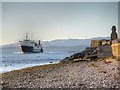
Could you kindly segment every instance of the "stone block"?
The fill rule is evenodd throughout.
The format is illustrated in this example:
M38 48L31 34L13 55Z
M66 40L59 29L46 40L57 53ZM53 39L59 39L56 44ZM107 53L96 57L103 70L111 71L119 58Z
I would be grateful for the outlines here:
M120 42L116 43L115 43L111 45L112 49L113 56L117 58L119 61L120 59Z
M91 40L91 45L89 46L93 47L97 47L98 46L100 41L98 40Z
M103 45L99 46L98 47L98 51L102 53L112 53L112 49L110 45L101 46Z

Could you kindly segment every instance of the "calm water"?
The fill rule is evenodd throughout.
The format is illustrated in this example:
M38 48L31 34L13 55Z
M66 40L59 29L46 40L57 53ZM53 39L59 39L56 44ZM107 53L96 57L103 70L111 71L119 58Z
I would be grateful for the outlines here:
M2 49L2 55L0 57L2 60L2 62L0 62L0 73L5 72L12 71L10 70L15 70L19 69L33 66L46 64L50 64L50 62L57 63L64 58L73 54L77 52L79 52L83 50L84 48L79 47L81 46L73 47L60 47L52 46L44 47L44 53L37 53L25 54L20 51L20 47L18 46L14 47L16 46L12 47L14 46L6 46L8 47L3 46Z

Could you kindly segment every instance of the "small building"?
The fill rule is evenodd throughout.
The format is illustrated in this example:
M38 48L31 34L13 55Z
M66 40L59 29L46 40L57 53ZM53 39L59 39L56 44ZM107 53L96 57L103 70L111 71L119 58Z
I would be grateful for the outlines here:
M112 29L111 37L110 35L110 40L105 39L99 40L91 40L91 41L90 49L93 50L91 48L97 48L97 57L99 58L103 58L113 56L119 59L120 59L120 39L118 39L118 36L116 30L116 26L112 26L111 31Z
M92 40L91 43L91 47L94 48L96 47L98 51L97 52L97 57L99 58L103 58L107 57L112 56L112 50L110 40L104 39L100 40Z
M105 45L110 45L110 40L104 39L100 40L91 40L91 45L89 46L94 47L98 47L100 45L104 46Z
M110 45L110 40L105 39L101 39L103 40L100 40L102 46L103 45Z

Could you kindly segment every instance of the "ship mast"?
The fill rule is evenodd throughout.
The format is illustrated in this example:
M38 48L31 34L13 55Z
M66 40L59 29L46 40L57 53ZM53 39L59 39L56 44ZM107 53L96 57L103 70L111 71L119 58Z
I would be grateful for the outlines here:
M26 41L28 38L28 33L26 33Z

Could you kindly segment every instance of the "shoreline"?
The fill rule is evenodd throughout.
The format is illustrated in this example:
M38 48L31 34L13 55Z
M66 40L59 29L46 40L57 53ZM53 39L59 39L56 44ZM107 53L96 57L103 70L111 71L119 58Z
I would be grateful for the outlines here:
M18 72L21 71L19 72L24 71L22 72L26 71L29 71L34 69L39 68L43 70L44 69L46 69L53 66L53 67L61 63L48 63L50 64L45 64L33 66L19 69L15 70L13 70L6 72L0 74L5 74L14 72Z
M31 66L20 68L19 68L12 70L8 71L4 71L0 72L0 74L2 74L14 71L19 70L30 68L38 66L42 66L52 64L56 64L60 62L61 61L57 62L51 62L53 63L49 62L51 63L38 64Z
M105 63L104 60L99 60L93 61L95 60L89 61L84 61L72 62L64 63L52 64L36 66L12 71L4 73L1 76L2 80L3 80L1 84L3 87L4 88L120 88L120 86L117 81L118 80L118 76L117 72L119 72L120 71L117 65L120 63L120 61L113 59L111 63Z

